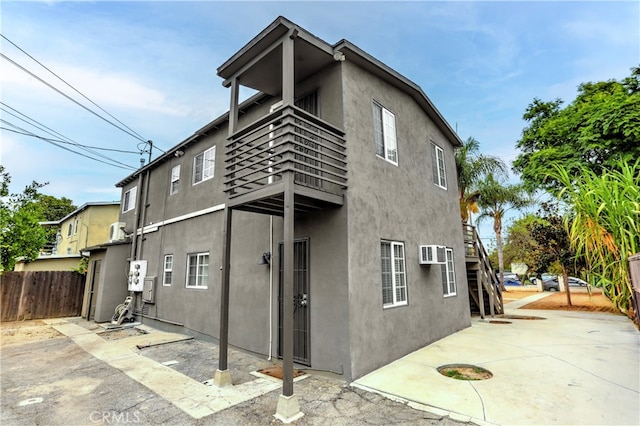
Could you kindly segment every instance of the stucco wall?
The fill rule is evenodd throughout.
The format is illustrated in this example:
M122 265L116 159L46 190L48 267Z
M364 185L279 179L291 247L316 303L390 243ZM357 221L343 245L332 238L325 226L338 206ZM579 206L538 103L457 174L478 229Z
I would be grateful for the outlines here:
M62 222L60 226L61 239L57 247L57 254L67 254L67 249L71 249L70 254L79 254L82 249L91 246L107 242L109 239L109 229L111 224L117 221L120 213L120 207L117 203L113 205L90 205L81 211ZM72 232L70 236L68 234L68 228L70 224L72 227ZM75 222L78 219L78 225L76 231Z
M101 259L100 281L94 290L97 294L96 298L95 321L100 322L110 321L117 305L123 303L125 299L128 295L126 269L128 264L127 260L130 253L130 244L122 244L111 246L104 252L91 253L89 265L93 265L92 260ZM91 276L92 272L90 269L86 275Z
M349 187L347 196L350 299L350 324L353 378L359 376L453 332L470 325L464 253L458 202L453 148L414 100L404 93L347 61L343 64L344 72L345 129L347 133L349 164ZM383 309L381 283L380 248L381 239L404 242L408 305ZM398 151L398 167L375 155L372 104L374 99L395 114ZM419 266L417 249L419 244L438 244L454 248L457 296L443 297L440 266ZM445 151L448 189L444 190L433 184L430 144L432 140Z
M69 256L53 256L41 257L31 262L26 263L22 262L17 262L14 269L16 271L70 271L73 269L78 267L80 263L81 257L80 255L71 255Z

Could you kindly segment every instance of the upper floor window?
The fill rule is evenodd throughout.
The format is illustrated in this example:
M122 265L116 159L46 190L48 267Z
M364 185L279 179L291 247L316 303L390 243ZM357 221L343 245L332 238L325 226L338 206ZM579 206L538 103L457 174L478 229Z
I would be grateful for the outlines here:
M137 185L124 193L122 204L122 212L124 213L129 211L135 208L136 203Z
M178 165L173 167L171 171L170 190L170 194L174 194L178 192L179 183L180 177L180 171L181 167L182 166Z
M74 229L73 233L76 234L77 234L78 230L79 221L77 217L74 221Z
M446 182L446 174L444 156L444 150L434 143L431 143L432 153L432 165L434 184L444 189L448 188L447 187Z
M374 127L374 135L376 155L377 155L396 165L398 164L397 153L396 127L394 114L374 101L373 105Z
M402 305L407 305L407 295L404 244L401 242L381 241L381 260L382 282L383 308Z
M164 260L163 281L163 285L166 286L170 286L172 283L173 258L173 255L165 255Z
M450 296L456 296L456 288L455 275L453 255L453 249L449 248L446 248L446 263L441 265L441 276L442 280L443 294L445 297Z
M191 288L207 288L208 284L209 260L209 252L205 253L199 253L189 254L187 257L187 274L186 287Z
M195 156L194 159L193 184L199 183L203 181L214 177L215 161L215 147L213 147Z
M68 226L67 233L67 237L70 237L72 235L73 229L73 223L69 223Z

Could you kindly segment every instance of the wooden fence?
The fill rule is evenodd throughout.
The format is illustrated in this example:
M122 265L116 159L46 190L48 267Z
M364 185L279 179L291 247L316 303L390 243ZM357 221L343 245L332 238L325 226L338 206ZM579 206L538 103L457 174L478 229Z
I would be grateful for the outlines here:
M68 271L26 271L24 272L4 272L0 277L0 321L10 321L77 316L81 316L85 283L85 276L76 272Z

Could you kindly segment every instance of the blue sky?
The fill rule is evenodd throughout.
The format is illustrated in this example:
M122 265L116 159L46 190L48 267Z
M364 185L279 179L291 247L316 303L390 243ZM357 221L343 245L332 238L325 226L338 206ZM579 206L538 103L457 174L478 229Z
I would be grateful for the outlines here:
M522 113L533 98L573 100L579 83L624 78L640 61L640 2L549 2L429 2L227 2L209 1L65 2L1 1L1 33L136 132L165 151L228 109L229 93L214 70L281 14L331 44L346 38L420 86L463 139L472 136L480 141L483 152L510 162L518 155L515 146L523 128ZM13 177L11 189L16 193L33 180L50 183L42 192L71 199L78 205L91 201L109 201L121 198L114 185L131 172L71 154L39 139L1 131L0 161ZM0 76L3 121L31 130L35 130L5 112L10 106L80 144L136 151L140 141L93 116L2 58ZM74 98L93 107L2 38L2 53ZM133 167L139 166L139 154L102 153ZM491 237L490 225L481 230L482 237Z

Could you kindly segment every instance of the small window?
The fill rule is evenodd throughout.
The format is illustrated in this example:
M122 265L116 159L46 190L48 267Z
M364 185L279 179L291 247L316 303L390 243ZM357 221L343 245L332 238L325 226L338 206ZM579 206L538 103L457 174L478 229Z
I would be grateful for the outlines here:
M206 180L214 177L215 161L215 147L213 147L199 154L194 157L193 184L196 184Z
M374 130L375 150L377 155L395 165L398 165L397 147L396 130L395 115L391 112L374 101L373 106Z
M73 233L76 234L78 233L78 229L79 221L77 218L74 221L74 229Z
M446 297L453 296L457 295L456 290L455 275L453 253L453 249L449 248L446 248L446 263L441 265L441 275L442 279L443 295Z
M71 253L71 248L69 247L67 247L66 252L67 255L70 255Z
M122 204L122 212L124 213L129 211L135 208L136 202L137 186L129 190L124 193Z
M180 171L181 167L182 166L178 165L173 167L171 171L170 190L170 195L172 195L178 192L180 176Z
M71 237L73 230L73 223L70 223L68 224L67 237Z
M206 289L208 285L209 259L209 253L197 253L187 255L187 273L186 288L201 288Z
M439 187L445 189L447 188L446 181L446 174L444 156L444 151L439 146L432 142L432 165L434 184Z
M407 304L406 272L405 265L404 244L401 242L381 241L381 262L383 308L403 305Z
M165 255L164 260L164 264L163 285L166 286L170 286L172 283L172 279L173 259L173 255Z

